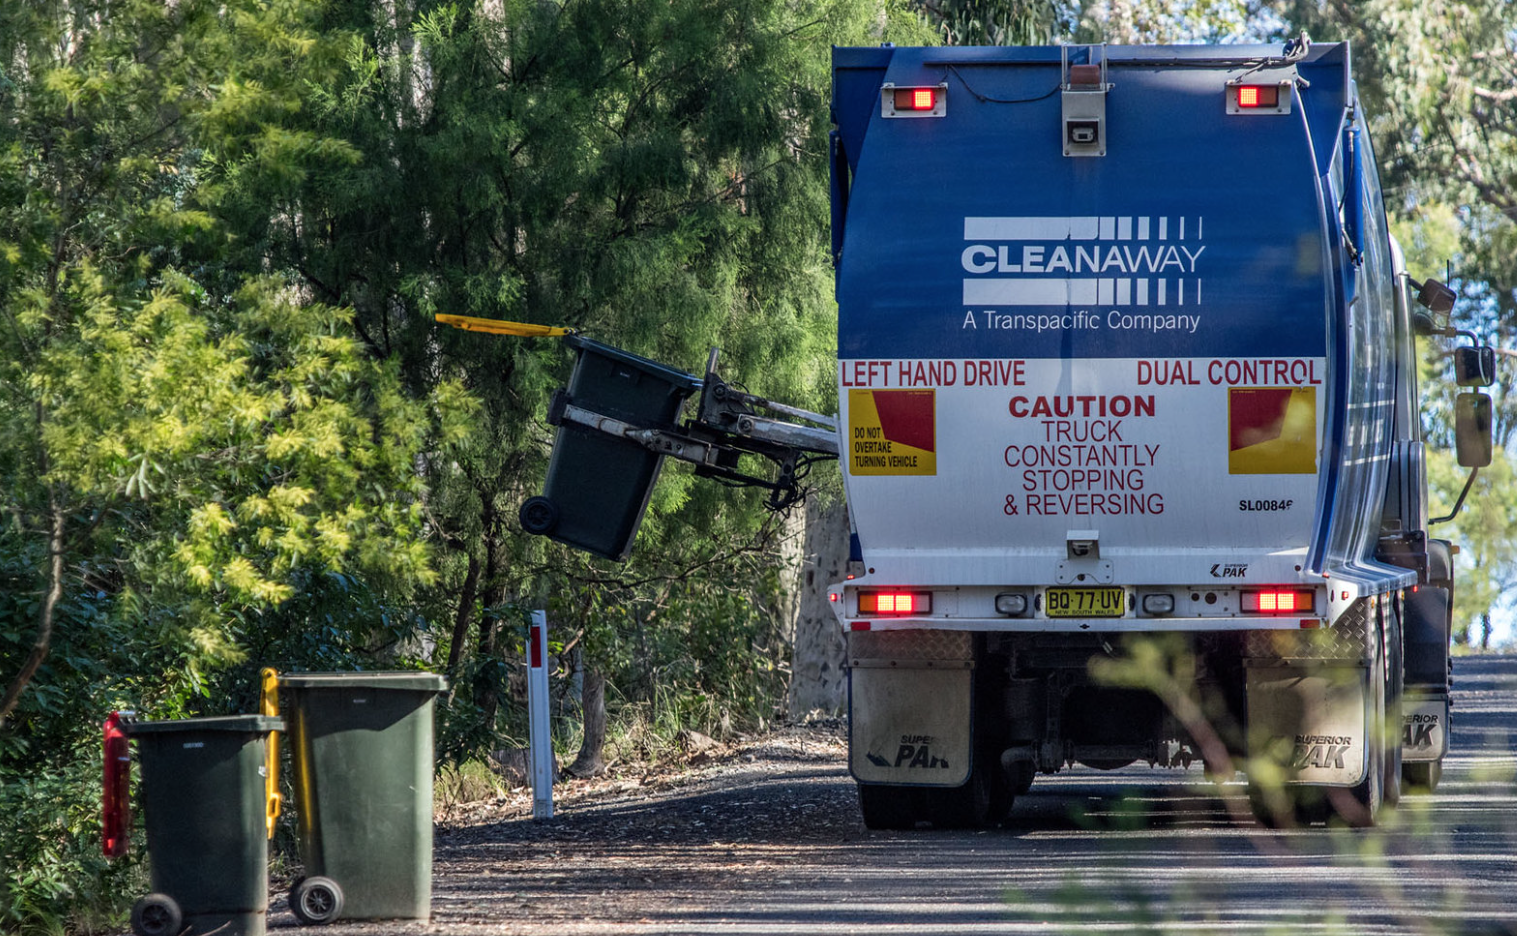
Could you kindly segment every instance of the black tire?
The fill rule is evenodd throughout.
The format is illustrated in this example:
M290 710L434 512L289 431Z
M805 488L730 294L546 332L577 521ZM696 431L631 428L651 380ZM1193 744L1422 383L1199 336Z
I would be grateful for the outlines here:
M964 829L977 828L987 823L992 803L992 782L987 770L976 766L966 783L957 788L932 788L926 791L929 801L930 818L938 828Z
M1402 778L1409 792L1422 794L1434 792L1440 782L1443 768L1442 758L1436 761L1424 762L1402 762Z
M922 816L920 790L916 788L886 785L860 783L858 787L860 807L865 827L872 830L912 830Z
M546 535L555 529L559 519L559 510L553 502L544 496L535 496L524 502L519 509L519 520L525 532L536 535Z
M299 879L292 889L289 898L290 909L302 925L325 925L339 918L343 908L343 894L340 887L331 879L320 876Z
M1028 792L1033 785L1036 775L1036 768L1031 762L1021 761L1013 768L1011 780L1013 796L1020 796Z
M1111 759L1099 759L1095 760L1079 760L1080 764L1089 768L1102 771L1110 771L1122 769L1136 763L1136 760Z
M1016 797L1027 791L1031 784L1033 769L1032 764L1024 761L1015 762L1009 768L999 764L998 759L987 757L986 763L993 765L989 768L991 782L989 808L985 820L987 824L993 825L1005 819L1013 806Z
M1370 669L1370 707L1366 714L1366 772L1363 780L1346 791L1347 797L1341 792L1330 793L1329 798L1335 801L1337 817L1351 827L1373 827L1385 803L1390 756L1387 735L1390 726L1392 681L1389 676L1388 658L1391 654L1383 622L1377 625L1375 653ZM1398 765L1395 781L1395 796L1399 799L1399 756L1393 759ZM1399 716L1399 703L1396 709Z
M1385 743L1384 771L1382 789L1382 805L1393 808L1399 804L1402 792L1403 757L1402 736L1402 702L1404 694L1404 637L1400 601L1391 602L1384 639L1387 650L1385 678L1385 712L1381 735Z
M183 913L177 902L167 895L160 893L151 893L139 899L135 904L131 913L131 929L136 936L177 936L184 928Z
M1303 828L1328 822L1335 813L1326 790L1320 787L1306 786L1285 786L1277 790L1268 790L1250 780L1247 787L1247 794L1252 812L1261 826L1271 829Z

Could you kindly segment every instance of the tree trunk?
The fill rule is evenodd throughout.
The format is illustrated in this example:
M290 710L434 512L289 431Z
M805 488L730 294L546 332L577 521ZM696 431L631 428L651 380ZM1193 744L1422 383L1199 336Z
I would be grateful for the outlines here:
M462 587L455 618L446 670L450 674L454 672L461 657L463 648L467 640L467 636L477 592L478 581L481 565L471 551L468 558L468 570Z
M788 711L792 719L802 719L815 711L830 715L841 713L845 705L846 677L843 667L847 646L829 602L829 586L844 580L849 553L850 532L845 504L841 500L824 505L815 498L807 501L806 532L800 588L800 606L795 633Z
M0 702L0 728L19 704L20 697L46 658L49 652L56 606L61 598L63 571L63 557L65 516L57 501L55 493L50 490L51 526L49 545L48 587L38 613L38 635L21 669L12 681Z
M499 623L491 609L497 609L505 600L505 586L500 577L500 554L503 548L497 537L488 534L495 514L487 497L484 514L486 534L485 539L486 554L484 575L485 579L485 609L479 620L477 654L486 661L498 661L496 645ZM481 712L483 723L493 729L499 704L499 694L494 680L488 676L477 684L475 701Z
M585 668L582 700L583 718L583 738L581 747L574 761L564 772L576 777L585 778L600 774L605 770L604 751L607 724L605 702L605 676L598 670Z

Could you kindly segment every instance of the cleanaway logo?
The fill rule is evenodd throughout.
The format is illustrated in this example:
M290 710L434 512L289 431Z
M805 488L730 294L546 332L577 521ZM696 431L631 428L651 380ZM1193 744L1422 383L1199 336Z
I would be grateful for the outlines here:
M963 304L983 306L1195 306L1204 301L1199 266L1204 251L1205 217L1131 216L1092 216L1088 217L965 217L961 264L967 276L963 281Z

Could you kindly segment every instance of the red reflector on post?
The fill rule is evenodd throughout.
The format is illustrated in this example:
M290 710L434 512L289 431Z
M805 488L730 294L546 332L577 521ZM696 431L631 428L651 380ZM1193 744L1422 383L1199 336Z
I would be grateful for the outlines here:
M932 88L903 88L894 90L894 102L896 110L927 111L933 110L936 105L936 90Z
M860 592L859 597L859 613L875 615L917 615L929 613L931 609L931 592L901 592L887 591L885 592Z
M1296 614L1314 610L1314 592L1307 590L1281 587L1258 590L1245 590L1240 595L1240 610L1246 613L1275 614Z
M1236 87L1237 97L1237 104L1240 109L1252 109L1264 107L1271 108L1277 107L1279 102L1279 87L1274 85L1242 85Z

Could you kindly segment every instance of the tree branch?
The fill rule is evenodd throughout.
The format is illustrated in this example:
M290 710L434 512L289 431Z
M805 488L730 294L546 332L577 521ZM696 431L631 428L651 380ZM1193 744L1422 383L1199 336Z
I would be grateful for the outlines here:
M49 504L52 524L49 539L49 585L38 615L38 634L31 651L0 701L0 728L5 723L18 704L21 696L49 653L53 629L54 613L62 592L65 514L58 501L55 488L49 485Z

